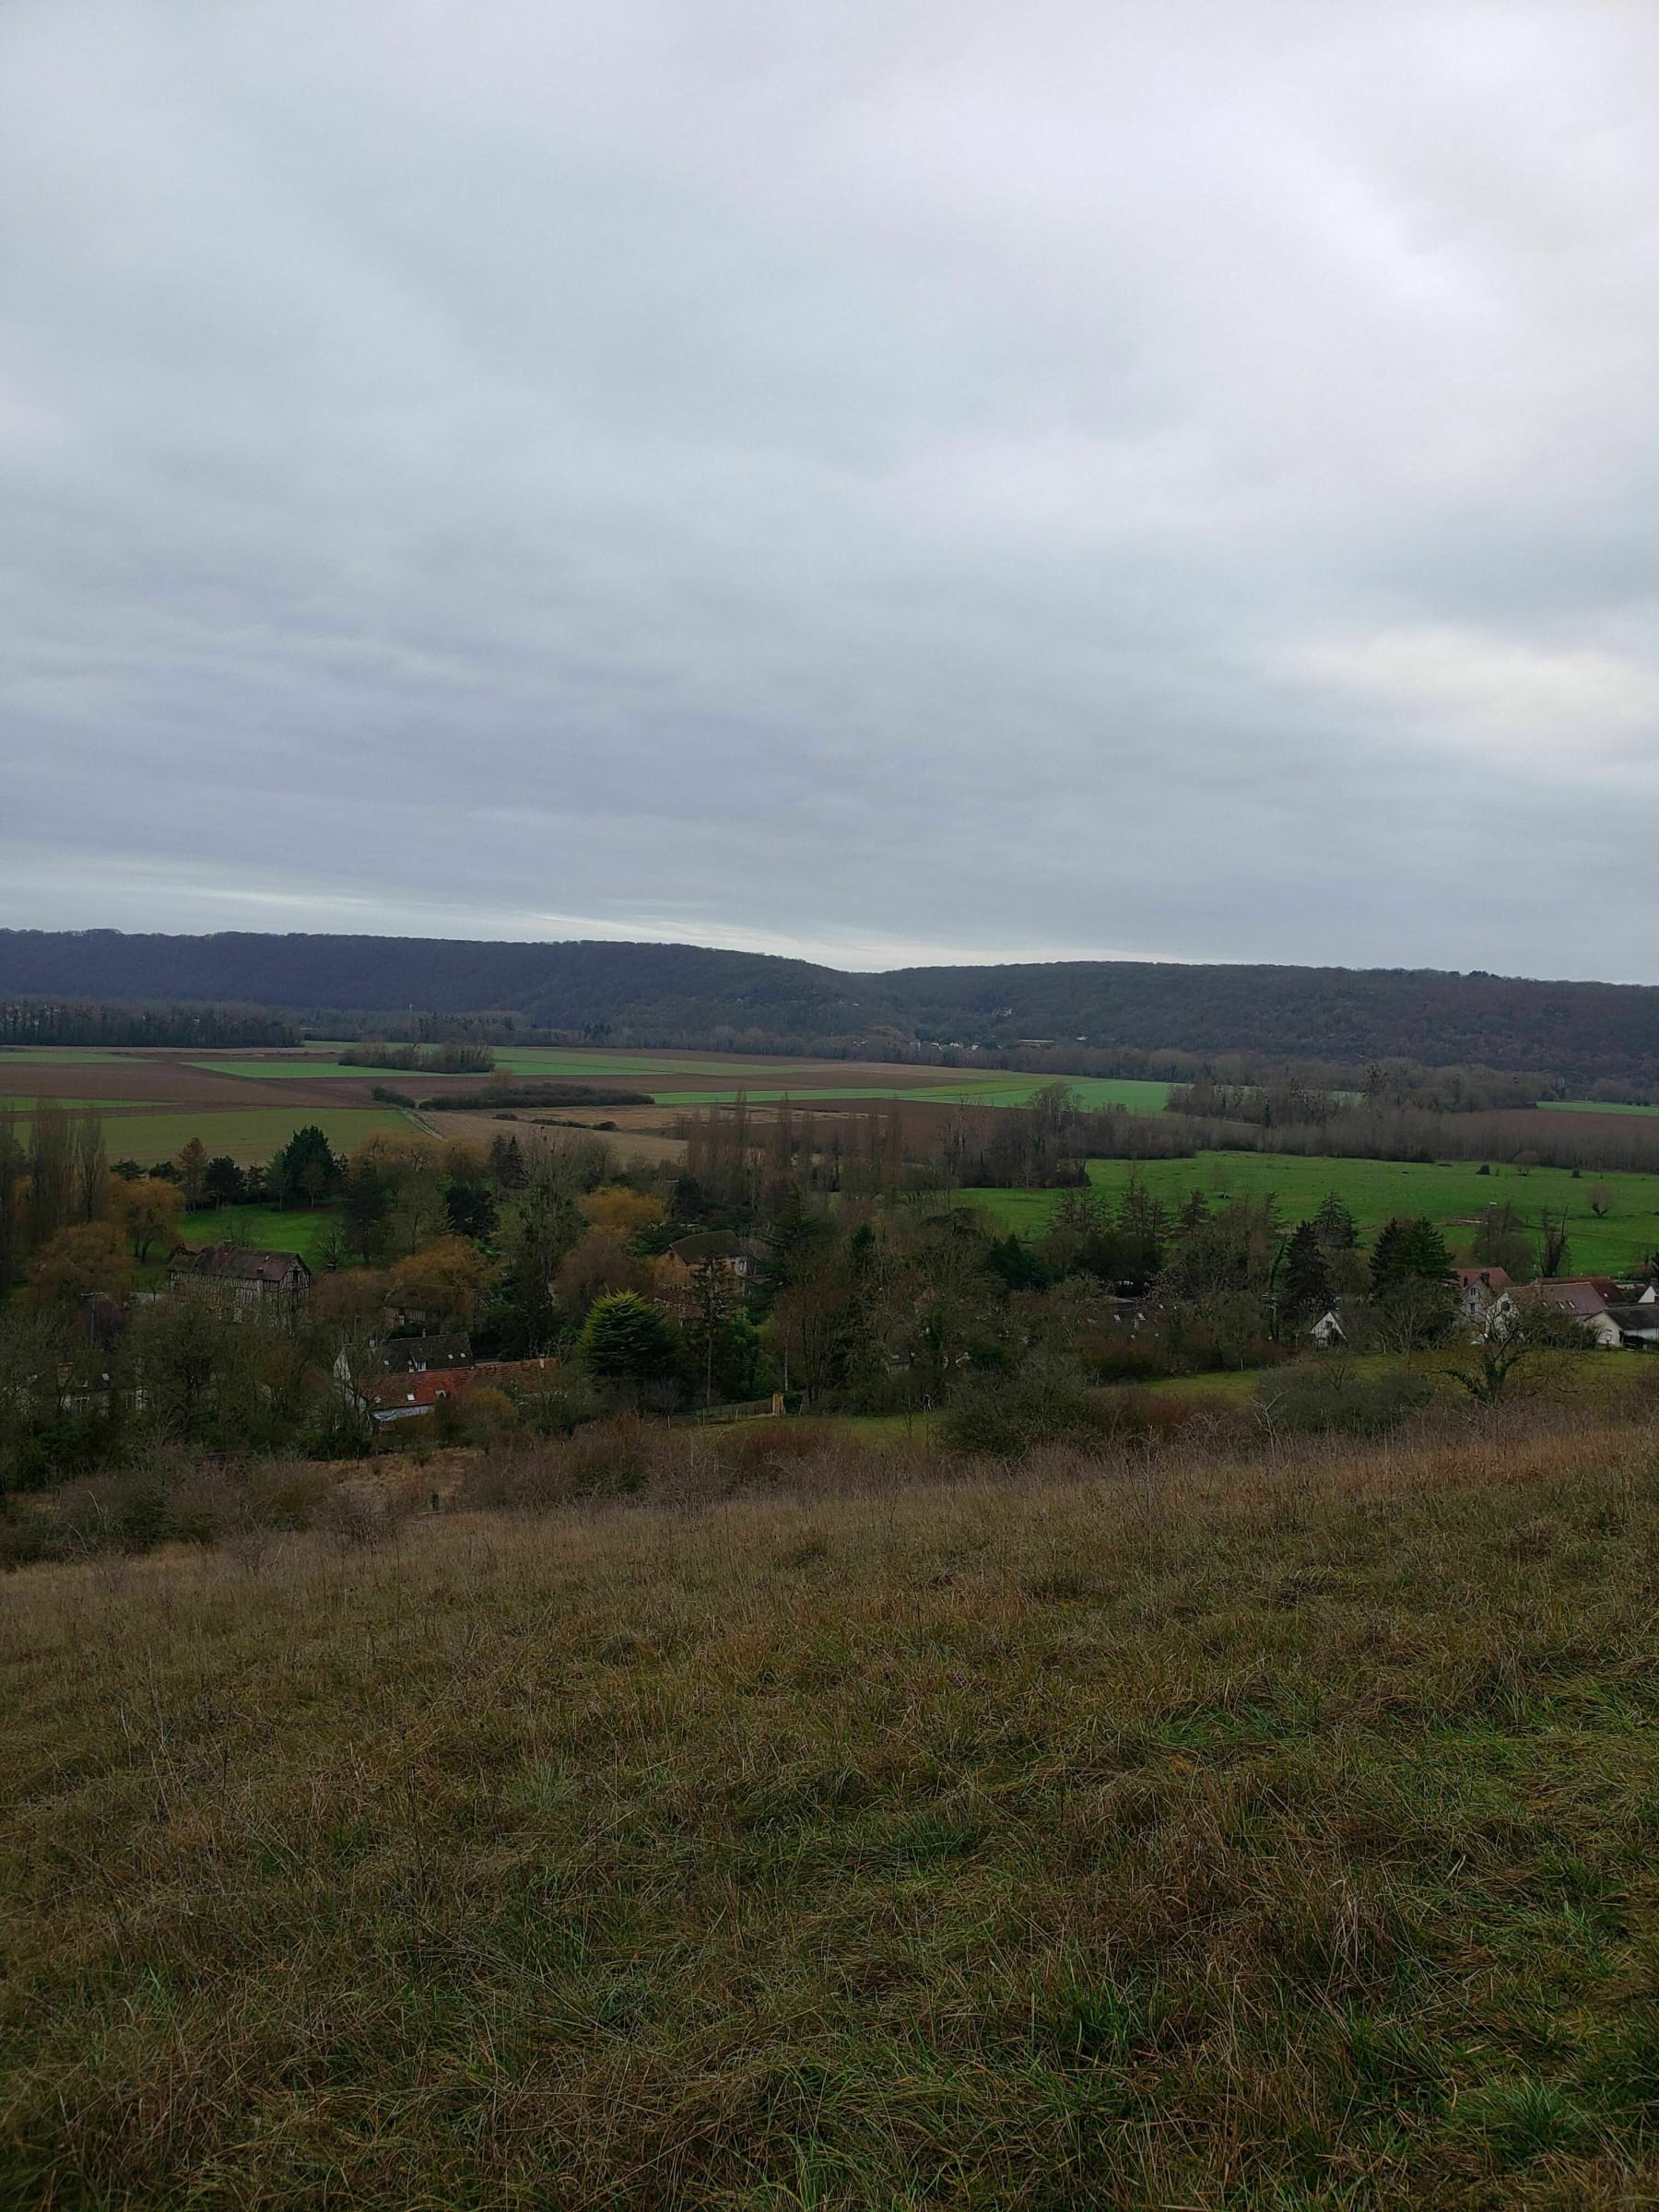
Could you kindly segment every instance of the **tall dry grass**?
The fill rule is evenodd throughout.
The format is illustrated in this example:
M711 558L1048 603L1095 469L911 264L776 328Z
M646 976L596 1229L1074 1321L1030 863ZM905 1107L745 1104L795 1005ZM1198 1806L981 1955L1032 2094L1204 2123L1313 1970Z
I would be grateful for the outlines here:
M1241 1457L1219 1436L1096 1460L1059 1452L1014 1472L816 1450L733 1474L741 1448L691 1434L652 1442L631 1495L588 1498L568 1449L474 1465L474 1498L437 1515L336 1520L228 1546L34 1568L5 1582L0 2201L33 2206L1638 2206L1658 2194L1659 1618L1659 1435L1652 1423L1524 1415L1465 1420L1365 1448L1278 1440Z

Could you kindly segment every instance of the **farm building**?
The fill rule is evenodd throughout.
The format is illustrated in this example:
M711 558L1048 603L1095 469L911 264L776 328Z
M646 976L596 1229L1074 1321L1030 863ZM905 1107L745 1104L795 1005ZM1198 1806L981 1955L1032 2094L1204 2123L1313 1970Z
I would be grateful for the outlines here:
M176 1293L203 1297L234 1313L297 1303L311 1288L312 1270L299 1254L223 1244L192 1252L182 1247L171 1256L169 1271L170 1288Z

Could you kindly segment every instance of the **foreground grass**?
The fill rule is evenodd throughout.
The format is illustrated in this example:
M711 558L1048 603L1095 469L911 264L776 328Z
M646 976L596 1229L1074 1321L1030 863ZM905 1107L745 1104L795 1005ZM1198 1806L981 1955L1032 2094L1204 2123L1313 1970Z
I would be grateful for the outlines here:
M1195 1456L919 1486L901 1460L863 1455L880 1488L835 1496L804 1462L794 1497L418 1522L382 1550L297 1535L268 1549L21 1573L6 1583L0 2203L44 2206L1637 2206L1659 2196L1659 1439L1651 1427L1584 1424L1238 1463Z

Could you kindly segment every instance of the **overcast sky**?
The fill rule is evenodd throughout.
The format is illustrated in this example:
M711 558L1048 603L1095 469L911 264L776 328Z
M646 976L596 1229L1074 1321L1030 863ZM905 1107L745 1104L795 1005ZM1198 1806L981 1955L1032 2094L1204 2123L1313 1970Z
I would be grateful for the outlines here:
M875 966L921 959L1113 955L1439 966L1659 982L1652 859L1659 795L1659 8L1648 0L6 0L0 10L0 924L692 938Z

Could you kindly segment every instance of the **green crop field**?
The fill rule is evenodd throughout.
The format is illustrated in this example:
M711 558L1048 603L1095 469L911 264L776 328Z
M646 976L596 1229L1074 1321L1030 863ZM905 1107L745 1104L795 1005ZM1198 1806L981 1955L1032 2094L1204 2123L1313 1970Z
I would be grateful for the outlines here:
M1650 1116L1659 1114L1659 1106L1630 1103L1612 1103L1590 1100L1539 1100L1541 1110L1586 1113Z
M409 1132L414 1125L401 1111L388 1107L365 1109L206 1109L124 1115L106 1123L105 1137L112 1158L131 1158L146 1165L175 1156L192 1137L199 1136L210 1154L226 1154L243 1165L266 1162L302 1124L319 1124L336 1152L347 1152L379 1131Z
M1428 1215L1442 1226L1453 1249L1466 1246L1482 1208L1509 1200L1534 1227L1543 1207L1568 1212L1572 1269L1598 1273L1622 1271L1659 1246L1659 1176L1628 1173L1587 1174L1576 1181L1567 1170L1539 1168L1525 1175L1499 1167L1484 1177L1475 1164L1444 1165L1235 1152L1209 1152L1189 1159L1135 1163L1120 1160L1090 1161L1091 1182L1116 1199L1135 1172L1147 1191L1174 1206L1197 1186L1215 1202L1232 1196L1273 1193L1287 1225L1313 1214L1327 1191L1339 1192L1368 1237L1394 1214ZM1060 1202L1060 1193L1000 1189L963 1193L964 1200L986 1206L1001 1222L1023 1234L1041 1234ZM1586 1194L1595 1184L1605 1185L1612 1199L1606 1218L1598 1221L1590 1212Z
M53 1095L49 1102L71 1112L80 1112L89 1108L107 1112L121 1112L131 1105L132 1101L82 1097L62 1098ZM19 1113L25 1118L29 1117L41 1100L41 1095L35 1091L0 1095L0 1110Z
M111 1048L94 1047L0 1047L0 1066L18 1066L24 1065L53 1066L88 1062L115 1062L124 1056Z
M609 1053L561 1048L512 1048L497 1051L497 1067L519 1075L649 1089L660 1105L733 1102L740 1092L755 1103L858 1097L892 1097L931 1101L1016 1105L1025 1103L1053 1077L995 1070L886 1066L882 1065L665 1053ZM1109 1078L1063 1077L1086 1107L1123 1106L1139 1112L1161 1112L1169 1091L1166 1083ZM829 1069L845 1066L847 1074L832 1083L823 1080Z
M1023 1105L1041 1089L1055 1080L1065 1083L1084 1108L1094 1111L1118 1106L1136 1112L1159 1113L1165 1106L1171 1086L1161 1081L1077 1077L1054 1077L1005 1073L991 1077L966 1073L957 1081L945 1080L922 1089L909 1089L904 1095L926 1100L1000 1105Z

